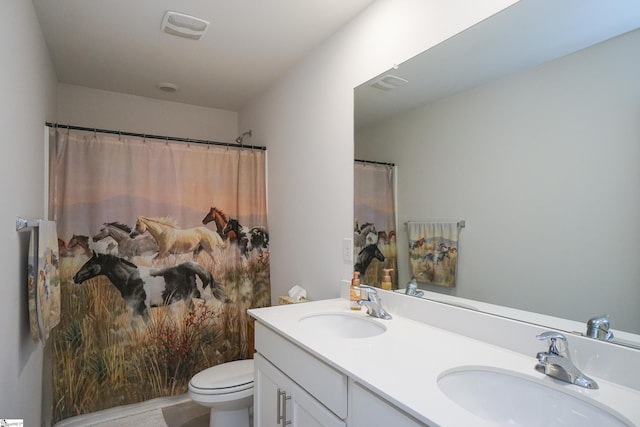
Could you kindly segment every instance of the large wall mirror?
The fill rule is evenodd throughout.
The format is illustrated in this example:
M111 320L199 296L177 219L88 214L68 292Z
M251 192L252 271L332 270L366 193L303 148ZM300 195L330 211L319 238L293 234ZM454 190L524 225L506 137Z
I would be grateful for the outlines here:
M397 170L397 213L398 285L401 289L410 280L406 221L466 220L466 227L460 232L456 287L448 288L419 284L424 289L473 305L473 301L539 315L539 319L570 320L570 327L551 323L545 326L585 333L573 325L583 325L594 316L609 314L616 343L640 343L640 53L640 8L635 0L606 1L594 0L521 0L503 11L355 89L355 158L396 164ZM387 75L400 77L408 82L386 91L370 84Z

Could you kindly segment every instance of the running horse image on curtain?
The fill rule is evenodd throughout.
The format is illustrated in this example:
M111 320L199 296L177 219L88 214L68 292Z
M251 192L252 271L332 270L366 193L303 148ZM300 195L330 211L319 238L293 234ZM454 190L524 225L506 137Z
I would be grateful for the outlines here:
M268 229L266 213L265 150L232 148L56 129L50 129L50 216L57 224L61 297L61 319L52 333L54 401L53 422L113 407L187 392L188 381L196 373L211 366L248 357L247 309L270 305Z
M380 164L356 160L354 167L354 271L360 272L361 283L369 285L380 287L383 275L383 269L392 269L391 275L393 288L397 288L397 261L394 190L394 165Z

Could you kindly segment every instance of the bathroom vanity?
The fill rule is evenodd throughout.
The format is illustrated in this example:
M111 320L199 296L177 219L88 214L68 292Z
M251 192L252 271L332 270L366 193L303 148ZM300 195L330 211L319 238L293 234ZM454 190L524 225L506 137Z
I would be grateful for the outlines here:
M258 323L256 330L256 342L259 350L255 357L254 412L255 426L285 426L290 422L294 426L317 427L371 426L386 420L383 424L401 427L410 427L423 425L402 412L401 410L360 385L345 373L330 365L274 331Z
M535 370L537 352L545 348L534 336L545 329L524 324L520 330L512 321L415 298L382 291L381 297L393 320L374 319L363 312L350 311L348 298L342 298L249 310L250 315L256 319L255 346L254 426L258 427L291 425L295 427L334 426L360 427L377 425L422 426L498 425L507 417L557 416L538 408L533 415L528 412L526 399L538 401L541 396L551 396L550 400L571 407L576 404L583 408L587 418L580 425L640 426L640 392L637 384L620 384L615 372L611 376L582 357L576 357L576 364L597 381L600 388L592 390L555 380ZM451 311L438 317L459 318L469 330L462 333L431 325L425 319L424 312ZM505 322L503 328L493 330L491 335L511 341L502 347L472 330L496 324L490 322ZM479 415L472 406L483 400L482 405L491 405L491 398L500 402L488 417ZM640 361L640 351L623 348L627 354L611 364ZM481 376L480 389L465 386L473 376ZM527 344L522 348L516 348L520 341L509 339L513 332L526 335L521 340ZM584 353L585 346L574 341L581 337L569 337L570 344ZM516 414L501 414L502 407L517 408ZM608 349L594 356L600 360L609 356ZM470 320L468 315L481 316Z

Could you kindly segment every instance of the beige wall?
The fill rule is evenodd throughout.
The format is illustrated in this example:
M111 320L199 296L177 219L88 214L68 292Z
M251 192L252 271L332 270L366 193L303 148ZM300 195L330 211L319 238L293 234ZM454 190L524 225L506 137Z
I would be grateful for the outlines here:
M55 95L56 79L31 1L17 0L3 0L2 13L5 19L0 29L0 54L2 58L0 69L0 81L4 82L3 99L0 105L0 127L2 131L2 154L0 161L2 202L0 206L0 241L4 244L0 261L2 296L0 300L0 345L1 349L0 366L0 418L23 418L26 426L37 426L41 425L42 377L42 347L32 342L29 330L26 275L27 267L28 234L15 232L15 216L19 215L29 219L43 218L44 212L44 123L48 120L55 120Z

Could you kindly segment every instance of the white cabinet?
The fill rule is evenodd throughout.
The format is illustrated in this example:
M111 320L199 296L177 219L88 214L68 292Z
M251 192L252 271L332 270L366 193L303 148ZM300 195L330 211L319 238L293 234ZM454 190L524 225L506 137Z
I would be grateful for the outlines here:
M258 352L254 356L254 427L268 427L281 425L281 416L282 404L280 392L280 387L284 387L281 375L275 375L272 369L264 366L269 362L265 362Z
M345 423L277 368L259 354L255 354L255 359L254 420L254 427L282 427L286 426L299 427L346 427Z
M297 345L257 321L255 327L255 345L257 353L266 359L281 371L295 383L320 402L339 418L344 420L347 416L347 376L334 369Z
M362 427L384 426L403 427L423 427L427 425L420 422L324 362L273 330L256 321L255 328L255 357L254 410L254 427Z
M349 427L363 427L382 426L405 427L423 427L427 425L420 422L354 381L349 381L349 412L348 423Z

